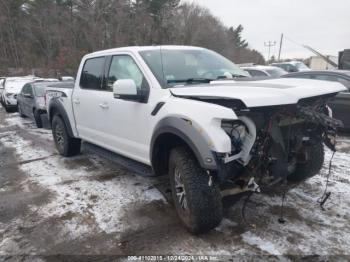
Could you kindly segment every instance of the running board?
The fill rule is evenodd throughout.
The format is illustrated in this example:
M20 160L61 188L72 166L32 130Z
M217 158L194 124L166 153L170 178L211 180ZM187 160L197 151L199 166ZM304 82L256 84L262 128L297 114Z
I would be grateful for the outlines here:
M154 176L152 169L152 168L146 165L118 154L108 150L96 145L92 144L88 142L84 141L82 145L82 150L83 154L85 152L95 154L110 161L127 169L139 175L144 176Z

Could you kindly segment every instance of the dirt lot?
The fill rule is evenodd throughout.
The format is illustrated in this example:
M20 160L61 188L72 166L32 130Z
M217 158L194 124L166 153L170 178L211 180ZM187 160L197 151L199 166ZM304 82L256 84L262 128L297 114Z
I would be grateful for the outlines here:
M288 193L285 211L286 224L278 223L281 196L257 194L253 196L247 206L246 215L248 222L256 227L248 226L242 219L241 212L243 199L225 209L225 218L219 227L207 234L198 236L190 235L181 225L172 206L164 195L164 178L151 178L138 176L119 166L93 155L85 154L69 159L63 158L57 154L52 141L50 129L36 129L29 119L21 119L17 113L8 114L0 107L0 260L6 256L31 255L41 255L45 257L36 257L38 261L55 260L48 255L152 255L162 254L185 255L214 255L221 259L228 259L232 256L255 255L261 256L272 255L278 260L282 254L287 261L291 256L322 255L350 255L350 139L345 137L339 138L341 151L335 155L329 189L333 193L326 205L326 210L321 210L317 201L322 194L325 186L328 161L331 155L329 151L325 152L327 161L321 173Z

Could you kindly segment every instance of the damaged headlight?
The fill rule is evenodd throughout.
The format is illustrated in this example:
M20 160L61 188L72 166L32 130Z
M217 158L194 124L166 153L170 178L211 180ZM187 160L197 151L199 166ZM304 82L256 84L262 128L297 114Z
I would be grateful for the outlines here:
M230 136L233 148L233 151L239 151L241 148L247 134L247 129L243 122L238 120L233 120L235 121L229 120L223 120L221 126L229 136Z
M248 164L251 158L250 152L255 142L256 138L256 127L253 121L249 118L244 116L240 116L238 120L223 120L221 125L225 132L227 133L231 140L231 154L227 154L223 162L227 163L236 160L240 162L244 166Z

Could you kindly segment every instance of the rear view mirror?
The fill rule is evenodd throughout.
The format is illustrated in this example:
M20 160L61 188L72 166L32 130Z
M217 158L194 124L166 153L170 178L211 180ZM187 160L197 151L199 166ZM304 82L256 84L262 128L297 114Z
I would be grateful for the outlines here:
M113 92L114 98L119 99L134 101L141 102L145 102L145 100L147 100L148 95L148 91L140 90L139 91L134 80L130 79L122 79L114 82L113 87Z

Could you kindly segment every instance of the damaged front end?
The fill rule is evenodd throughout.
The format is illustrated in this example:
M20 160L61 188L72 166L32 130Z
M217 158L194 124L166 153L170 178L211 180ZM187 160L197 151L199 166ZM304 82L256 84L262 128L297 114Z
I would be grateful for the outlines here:
M302 181L318 173L322 166L324 158L323 143L334 152L337 130L342 125L341 121L332 118L330 110L326 104L328 98L324 96L300 100L298 104L269 107L234 109L239 119L237 120L222 121L222 127L231 139L232 153L218 155L220 166L217 177L223 186L223 195L227 195L247 191L255 191L261 188L271 188L287 181Z

